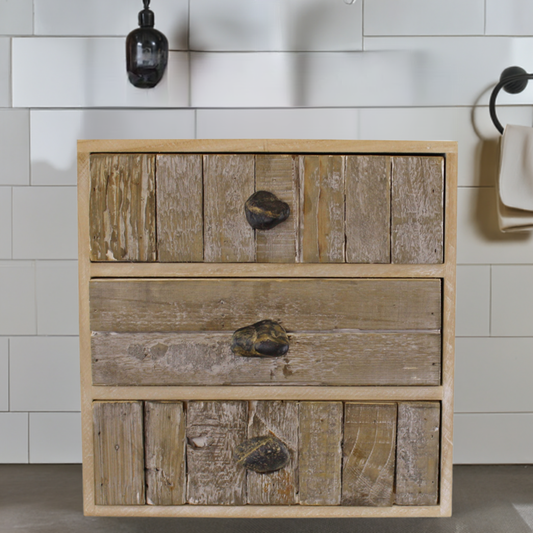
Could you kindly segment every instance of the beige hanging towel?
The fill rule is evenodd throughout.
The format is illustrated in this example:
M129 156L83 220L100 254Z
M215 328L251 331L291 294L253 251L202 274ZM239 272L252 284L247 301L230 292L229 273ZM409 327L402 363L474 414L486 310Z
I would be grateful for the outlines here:
M497 191L497 207L500 231L505 232L533 231L533 128L524 126L507 125L501 141L500 168Z

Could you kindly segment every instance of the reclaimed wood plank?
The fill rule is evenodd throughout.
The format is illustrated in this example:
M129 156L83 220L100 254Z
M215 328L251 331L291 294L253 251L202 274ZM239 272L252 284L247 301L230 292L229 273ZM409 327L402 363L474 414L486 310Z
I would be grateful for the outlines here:
M403 402L398 404L397 456L396 483L396 504L408 506L419 505L437 505L439 493L439 467L440 403L436 402Z
M336 279L323 280L319 283L311 279L274 279L252 280L243 279L209 280L160 280L92 280L90 284L91 330L96 331L127 332L232 331L264 319L280 322L288 331L305 331L341 329L386 330L439 329L441 325L441 280L381 280L377 279L353 280Z
M157 257L155 218L155 156L143 154L122 155L116 154L94 154L90 159L91 188L90 201L90 215L91 261L155 261Z
M255 238L254 231L248 223L245 216L244 205L246 201L254 192L254 155L204 155L204 260L208 262L255 262Z
M93 402L93 418L95 500L96 505L141 505L145 503L145 489L143 439L143 406L141 401L129 402Z
M300 156L300 206L301 262L327 262L342 263L345 259L345 239L344 216L345 206L344 187L344 157L323 155Z
M235 355L230 348L232 336L231 332L177 333L117 333L93 332L92 339L93 383L97 385L119 386L180 385L247 385L370 386L438 386L440 382L441 352L441 334L434 332L421 332L365 333L348 331L290 333L290 349L283 357L244 357Z
M146 486L146 503L152 505L178 505L186 503L186 492L185 475L186 471L185 454L185 416L182 402L161 402L147 401L144 406L145 434L145 464Z
M247 470L247 503L254 505L290 505L298 503L298 429L299 419L297 402L289 401L252 401L250 405L248 428L248 438L273 435L285 443L291 455L289 463L283 468L275 472L263 474Z
M343 458L342 491L342 505L363 506L392 506L394 502L394 475L395 471L397 404L393 403L372 404L366 403L346 403L344 421Z
M188 503L198 505L244 505L246 501L246 477L244 468L237 465L233 457L234 448L247 438L247 401L192 401L188 403L187 418L187 481Z
M339 505L341 501L342 424L343 406L342 402L300 402L299 459L299 479L300 501L301 505Z
M256 158L255 183L256 191L265 190L271 192L289 205L291 214L287 220L270 230L256 230L257 262L292 263L296 262L299 227L299 211L298 207L299 195L299 188L298 157L289 155L264 155L258 154Z
M444 189L444 159L439 157L394 156L392 160L391 236L391 263L416 264L435 264L443 262Z
M390 174L391 160L389 156L346 156L345 186L346 190L346 261L352 263L390 263Z
M157 233L158 259L162 262L203 262L203 193L202 156L191 154L157 155L156 179L157 197Z

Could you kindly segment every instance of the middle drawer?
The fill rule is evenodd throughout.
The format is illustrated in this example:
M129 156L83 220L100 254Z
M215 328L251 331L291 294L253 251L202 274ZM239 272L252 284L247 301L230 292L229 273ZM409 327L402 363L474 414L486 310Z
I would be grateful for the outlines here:
M332 279L318 280L296 279L183 279L103 280L95 279L90 282L90 306L93 384L124 386L149 385L320 385L356 386L389 385L439 385L441 369L441 281L433 279ZM274 321L287 331L289 344L288 353L280 356L249 357L235 354L231 348L234 331L264 320Z

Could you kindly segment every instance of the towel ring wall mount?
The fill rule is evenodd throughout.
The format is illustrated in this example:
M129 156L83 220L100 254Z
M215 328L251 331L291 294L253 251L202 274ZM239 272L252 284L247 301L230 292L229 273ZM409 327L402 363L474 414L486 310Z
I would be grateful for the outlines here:
M533 73L528 73L522 68L517 66L513 66L505 69L501 74L499 83L496 85L491 94L489 108L491 118L495 126L502 135L504 131L504 129L497 117L495 106L497 97L500 90L502 89L508 93L513 94L521 93L527 86L528 80L533 79Z

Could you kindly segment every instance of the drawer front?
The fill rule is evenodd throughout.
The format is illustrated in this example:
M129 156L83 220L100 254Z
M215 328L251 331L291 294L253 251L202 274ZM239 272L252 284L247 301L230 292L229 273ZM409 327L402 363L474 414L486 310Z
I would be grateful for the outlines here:
M94 385L345 385L439 385L441 368L441 284L439 280L304 280L300 279L270 280L227 279L223 280L162 280L93 280L90 284L90 304L93 381ZM233 333L237 330L264 320L271 320L281 325L288 332L289 348L285 355L257 357L236 354L231 350Z
M359 263L433 264L443 262L444 160L442 156L227 154L128 154L92 154L90 161L91 185L90 220L92 261L190 262ZM291 209L289 217L270 229L254 229L247 219L245 204L256 191L268 191ZM271 214L272 208L259 205Z
M223 401L154 402L135 401L131 402L93 402L96 505L245 505L402 506L430 506L438 504L439 494L440 402L371 403L367 402ZM256 451L240 446L249 439L267 438L265 447ZM284 452L272 462L272 441Z

